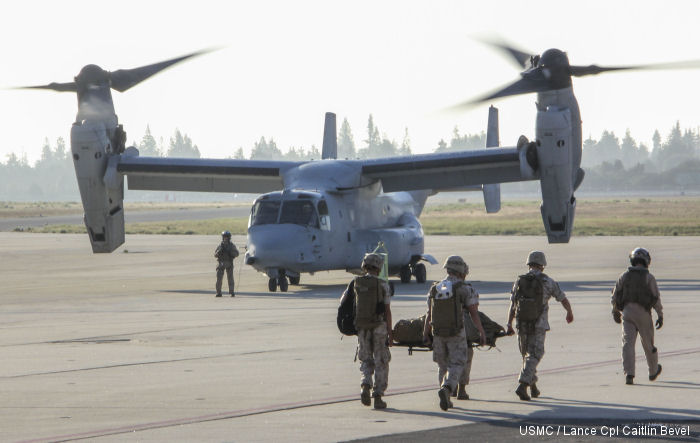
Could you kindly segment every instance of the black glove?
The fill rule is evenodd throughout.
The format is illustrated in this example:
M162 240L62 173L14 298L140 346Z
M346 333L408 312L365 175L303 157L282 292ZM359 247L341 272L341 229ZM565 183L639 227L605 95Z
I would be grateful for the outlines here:
M656 323L656 328L657 330L661 328L663 325L663 317L658 317Z
M615 322L616 323L620 324L621 322L621 313L618 311L612 311L613 319Z

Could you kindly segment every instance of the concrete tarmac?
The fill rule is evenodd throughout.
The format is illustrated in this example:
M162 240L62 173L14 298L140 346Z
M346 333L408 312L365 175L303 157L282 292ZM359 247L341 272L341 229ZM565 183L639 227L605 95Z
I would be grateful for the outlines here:
M511 441L515 440L580 441L609 439L611 430L623 438L698 441L700 418L700 343L696 320L700 317L700 237L574 237L568 245L548 245L543 237L426 237L426 250L442 262L447 255L461 254L470 265L472 283L481 295L480 309L500 323L505 323L509 290L531 248L545 250L549 264L546 272L561 283L573 306L575 321L566 325L565 312L554 300L550 304L550 324L545 355L539 367L541 398L526 403L513 394L521 361L514 336L498 339L498 349L475 351L468 401L454 400L455 407L444 413L438 406L437 368L430 354L393 347L386 410L379 412L361 405L359 362L353 362L356 338L340 336L335 324L337 301L351 276L341 271L302 275L301 286L290 286L289 293L267 293L267 278L236 260L236 297L214 298L216 236L127 236L127 244L114 253L92 255L87 236L0 232L0 441L48 442L86 439L93 441L341 441L360 439L388 441ZM611 321L609 298L615 279L628 266L627 253L637 245L651 250L653 272L659 281L666 322L655 338L664 370L657 381L649 382L641 345L637 345L637 375L634 387L623 384L620 326ZM396 283L397 292L391 304L394 320L422 315L429 284ZM441 266L428 266L428 280L443 277ZM671 431L691 434L668 436ZM236 236L239 247L246 241Z

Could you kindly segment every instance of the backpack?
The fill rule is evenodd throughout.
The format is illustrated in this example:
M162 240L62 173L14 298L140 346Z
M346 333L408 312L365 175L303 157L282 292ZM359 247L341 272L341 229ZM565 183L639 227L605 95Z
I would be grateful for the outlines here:
M533 323L537 321L541 315L544 309L543 299L544 295L544 290L542 280L545 275L541 274L537 276L529 272L528 274L520 275L517 282L514 300L516 309L516 318L519 324L526 323Z
M447 279L432 286L430 292L431 314L431 322L432 332L434 336L449 337L457 335L463 327L463 318L462 307L455 293L464 282L453 283Z
M383 316L385 309L384 298L385 292L381 286L381 281L376 277L368 275L354 278L354 307L355 327L359 329L372 329L382 324L385 321Z
M357 335L357 330L355 326L355 308L354 285L354 278L348 286L347 291L348 295L343 302L339 305L337 313L337 325L340 332L345 335L350 336Z
M630 267L623 281L622 300L622 308L626 303L633 302L639 304L648 311L656 304L657 299L649 288L646 281L648 270Z
M423 332L425 319L425 315L412 319L404 319L400 320L394 325L392 334L394 342L395 342L401 345L423 345Z

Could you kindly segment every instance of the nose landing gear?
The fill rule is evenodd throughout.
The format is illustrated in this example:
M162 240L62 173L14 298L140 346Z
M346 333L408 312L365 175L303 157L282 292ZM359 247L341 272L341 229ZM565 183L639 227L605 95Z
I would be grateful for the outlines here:
M402 283L410 283L412 275L415 276L417 283L425 283L427 275L426 266L422 263L418 263L401 266L399 273L400 279Z
M272 274L274 276L270 276L268 282L268 288L269 292L276 292L277 288L279 287L280 292L287 292L290 281L294 284L293 281L294 277L287 277L284 270L278 270ZM297 285L300 277L296 277L296 278ZM270 275L270 272L267 273Z

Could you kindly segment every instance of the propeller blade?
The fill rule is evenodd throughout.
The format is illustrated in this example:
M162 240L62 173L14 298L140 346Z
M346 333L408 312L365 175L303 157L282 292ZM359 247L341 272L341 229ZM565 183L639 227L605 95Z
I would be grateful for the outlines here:
M46 89L61 92L77 92L77 86L75 82L63 83L56 83L54 82L47 85L30 86L26 86L16 87L12 89Z
M551 89L549 82L542 76L529 76L521 78L521 79L485 96L455 105L448 109L453 110L458 110L472 107L473 106L497 98L536 92L542 92Z
M518 65L523 68L527 68L531 65L530 61L533 56L533 54L517 49L504 41L492 40L479 40L486 44L497 48L503 51L508 55L515 60Z
M685 69L700 68L700 60L692 60L690 61L663 63L640 65L609 67L602 67L597 65L579 66L570 66L571 75L578 77L589 75L594 75L605 72L628 70L652 70L675 69Z
M111 87L119 92L123 92L167 68L175 64L191 58L211 52L216 49L207 49L195 52L179 57L153 64L136 68L128 69L122 69L111 72Z

